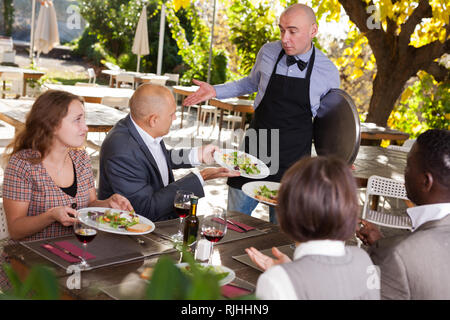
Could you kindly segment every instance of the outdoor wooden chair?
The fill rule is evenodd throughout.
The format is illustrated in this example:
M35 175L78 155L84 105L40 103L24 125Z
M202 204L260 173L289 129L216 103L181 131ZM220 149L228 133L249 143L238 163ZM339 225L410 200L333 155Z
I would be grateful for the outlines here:
M405 187L403 183L392 179L378 176L371 176L368 180L364 205L362 215L362 219L384 227L411 230L412 226L410 218L405 212L399 215L385 212L385 204L386 198L394 198L409 201L407 196ZM371 201L372 196L376 196L374 198L376 202L372 210ZM379 197L383 197L383 205L379 206Z

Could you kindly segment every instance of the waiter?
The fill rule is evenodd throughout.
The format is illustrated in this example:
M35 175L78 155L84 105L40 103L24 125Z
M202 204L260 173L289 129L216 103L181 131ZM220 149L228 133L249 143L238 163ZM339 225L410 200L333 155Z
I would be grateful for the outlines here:
M254 135L246 135L244 142L244 149L247 153L255 145L265 144L266 150L260 152L259 148L257 157L261 159L268 156L271 160L271 174L266 180L279 182L285 171L300 158L311 153L313 130L312 120L320 105L320 100L330 89L339 87L340 82L337 68L321 51L315 48L312 42L318 31L315 14L311 8L302 4L294 4L283 11L280 17L279 26L282 40L265 44L260 50L250 75L238 81L212 86L205 82L193 80L200 88L184 100L184 105L192 105L216 97L220 99L239 96L258 91L254 105L255 113L249 129L256 129L257 141L248 138ZM241 212L250 215L259 202L245 195L241 189L242 185L253 180L242 177L228 179L229 190L228 195L228 210ZM270 207L270 221L275 223L276 219L274 207Z

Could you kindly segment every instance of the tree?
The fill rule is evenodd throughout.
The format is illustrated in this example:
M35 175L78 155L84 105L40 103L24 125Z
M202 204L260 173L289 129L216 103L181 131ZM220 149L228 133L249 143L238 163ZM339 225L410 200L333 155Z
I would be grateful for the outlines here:
M167 10L167 17L172 35L172 37L176 40L179 50L178 54L182 56L184 62L189 68L184 74L181 80L182 83L190 83L193 78L204 81L207 80L209 52L210 46L210 30L207 26L203 18L206 14L205 11L207 7L200 2L194 5L194 3L175 1L171 2L166 2ZM224 83L229 77L229 73L227 67L228 59L226 53L213 47L212 54L210 84ZM185 15L189 21L193 36L189 37L186 33L186 28L181 25L176 13L184 11Z
M363 0L313 0L313 5L317 7L319 17L326 14L328 18L338 20L340 7L342 5L350 19L361 33L354 32L353 39L355 44L353 48L357 54L348 53L347 58L353 58L360 70L364 68L364 64L357 60L359 48L367 43L371 48L376 63L377 71L373 83L373 94L370 101L369 110L366 121L385 126L397 100L403 91L407 81L421 70L433 75L436 81L440 82L449 81L449 70L438 63L438 59L450 51L450 29L449 18L450 6L443 0L425 0L415 1L381 0L377 1ZM356 70L355 76L359 76Z
M137 25L144 1L128 0L117 0L113 1L95 0L78 0L81 14L89 24L79 42L76 50L79 54L97 58L97 62L101 59L106 59L118 64L123 68L129 70L135 70L137 63L137 57L131 50L136 30ZM160 10L161 4L159 0L152 0L145 2L147 6L148 26L150 54L142 58L141 63L141 71L150 72L156 72L158 45L159 38ZM166 32L164 41L163 64L163 68L162 72L171 72L175 67L181 63L181 58L177 53L177 45L168 32ZM183 26L185 19L180 18Z

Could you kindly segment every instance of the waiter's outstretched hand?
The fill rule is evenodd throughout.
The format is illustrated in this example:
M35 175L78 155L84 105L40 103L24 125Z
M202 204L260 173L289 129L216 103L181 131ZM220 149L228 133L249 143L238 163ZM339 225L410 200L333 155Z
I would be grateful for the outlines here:
M184 106L188 106L192 105L197 104L215 97L216 96L216 92L213 86L205 82L193 79L194 84L199 86L200 88L195 92L191 94L187 97L184 99L183 104Z

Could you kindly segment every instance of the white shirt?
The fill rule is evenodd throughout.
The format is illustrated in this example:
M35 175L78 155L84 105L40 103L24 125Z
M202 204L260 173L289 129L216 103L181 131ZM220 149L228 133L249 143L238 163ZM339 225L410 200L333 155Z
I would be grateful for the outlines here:
M411 219L413 230L415 230L423 224L427 222L435 220L439 220L445 217L450 214L450 203L437 203L439 204L434 204L418 206L410 208L406 210Z
M297 296L288 275L280 265L276 265L265 271L258 279L256 290L255 295L256 293L257 298L265 300L296 300ZM343 256L345 255L345 242L336 240L313 240L298 245L294 253L294 260L297 260L307 255Z
M166 158L160 143L163 137L154 138L140 127L140 126L136 124L130 114L130 118L147 147L155 160L162 178L164 186L167 186L169 183L169 173ZM198 158L198 148L193 148L190 152L188 157L191 165L195 166L201 164ZM197 176L203 187L204 181L202 177L199 172L194 172Z

